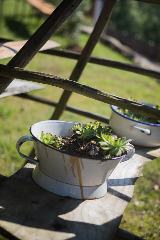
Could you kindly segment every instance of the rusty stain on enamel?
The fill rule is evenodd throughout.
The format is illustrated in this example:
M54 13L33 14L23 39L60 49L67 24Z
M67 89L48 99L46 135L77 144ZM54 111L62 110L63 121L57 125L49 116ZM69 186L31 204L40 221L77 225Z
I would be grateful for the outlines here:
M67 176L68 174L66 166L64 166L64 169L66 173Z
M62 154L63 160L65 163L65 158L63 153Z
M81 170L80 165L80 161L79 160L81 159L76 159L77 161L76 162L78 175L79 179L79 183L81 192L81 196L83 200L84 198L83 190L82 181Z
M76 158L74 156L70 156L70 163L72 164L71 169L74 177L76 178L75 172L74 169L75 171Z
M84 169L84 167L83 162L81 157L80 159L82 168Z
M81 158L79 159L73 156L70 156L70 163L72 164L71 169L73 173L73 176L76 177L75 172L75 166L77 167L77 171L78 175L79 183L81 194L81 198L84 199L83 189L82 182L81 169L81 165L84 170L84 166Z

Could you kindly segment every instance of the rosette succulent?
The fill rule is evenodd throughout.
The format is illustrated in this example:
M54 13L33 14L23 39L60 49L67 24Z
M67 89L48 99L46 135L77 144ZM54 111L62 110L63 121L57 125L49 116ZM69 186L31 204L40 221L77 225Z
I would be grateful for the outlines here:
M131 143L130 145L131 139L121 138L118 137L113 133L111 128L107 126L103 126L97 121L94 122L90 122L85 125L77 124L75 124L72 130L73 134L69 137L51 135L50 133L46 133L46 134L42 131L40 140L44 143L49 145L60 150L66 151L66 152L86 157L95 158L99 158L106 159L120 156L126 154L128 150L132 149Z

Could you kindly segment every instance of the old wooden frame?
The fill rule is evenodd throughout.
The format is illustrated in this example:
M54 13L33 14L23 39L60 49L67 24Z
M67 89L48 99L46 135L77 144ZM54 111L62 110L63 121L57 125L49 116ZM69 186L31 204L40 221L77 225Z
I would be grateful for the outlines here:
M105 4L101 14L93 32L86 45L81 55L74 53L70 53L66 51L59 51L49 50L44 53L53 54L58 56L62 56L71 58L78 59L78 61L71 75L70 79L77 81L81 75L87 63L87 62L91 62L105 66L107 66L129 71L134 72L148 76L159 78L160 75L158 71L154 71L152 70L139 67L132 64L120 63L121 62L112 61L108 59L103 59L99 58L91 57L91 53L99 38L106 24L105 19L108 21L116 1L112 1L108 0ZM37 31L32 37L19 52L8 64L13 66L17 65L22 66L27 64L27 59L22 63L20 59L22 56L31 44L29 43L36 39L40 32L42 33L45 29L48 23L46 23L48 19ZM52 117L52 119L58 119L65 108L68 100L71 94L71 92L64 91L60 100L58 104L55 104L56 108L55 112ZM119 107L124 106L129 109L132 109L132 105L130 108L130 103L134 105L133 101L128 102L129 106L123 104L119 98L117 103L111 100L107 101L107 103L117 104ZM5 77L0 77L0 91L2 91L1 86L1 81L4 89L12 79L7 78L7 82ZM57 11L59 13L61 8L63 10L64 6L62 2L58 10L56 9L51 15L53 18L53 15L58 16L55 13ZM28 59L32 59L35 54L37 50L31 54L31 52L28 53L29 56ZM160 113L155 108L155 114L152 115L153 118L159 118L159 116L155 116ZM145 110L141 105L141 113L146 114ZM52 29L53 33L58 27L56 24ZM134 110L139 112L140 109L133 108ZM79 1L75 1L77 5L81 1ZM39 43L41 45L43 45L41 40ZM108 118L103 120L108 121ZM59 20L58 22L59 26L60 24ZM44 41L46 41L46 36ZM90 114L93 116L95 114ZM32 45L32 49L34 48ZM18 65L18 61L20 61L19 63ZM129 100L125 100L125 102ZM38 50L38 44L37 48ZM68 9L68 4L67 7ZM150 114L150 109L149 112Z
M156 109L140 103L136 102L123 98L98 90L74 81L48 74L36 72L34 71L24 70L20 68L18 68L2 65L0 63L0 72L1 76L18 78L30 81L46 84L53 86L59 87L68 91L77 93L84 96L89 97L102 102L115 105L119 107L124 108L131 110L133 110L139 113L156 119L160 119L160 111Z

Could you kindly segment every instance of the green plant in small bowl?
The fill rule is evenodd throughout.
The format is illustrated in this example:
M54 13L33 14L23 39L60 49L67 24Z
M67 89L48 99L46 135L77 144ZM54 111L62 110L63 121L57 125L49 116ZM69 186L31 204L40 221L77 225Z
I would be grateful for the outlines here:
M107 126L103 126L98 121L92 122L90 122L85 125L77 124L76 123L72 129L73 133L70 137L51 135L50 133L46 133L46 135L42 130L40 140L44 143L58 149L58 150L62 150L67 152L73 154L81 156L86 157L101 159L107 159L121 156L127 153L127 151L131 149L133 145L129 144L131 141L131 139L126 139L125 137L121 138L118 137L113 133L111 128Z
M160 122L160 120L157 120L146 116L135 112L127 109L118 108L118 111L122 114L132 119L139 121L148 123L159 124ZM160 106L156 105L153 105L153 107L159 110L160 110ZM132 98L129 99L136 102L138 102L138 101Z
M112 128L114 132L118 137L122 137L124 136L129 139L131 138L132 140L132 144L135 145L145 147L155 147L160 146L160 121L146 116L127 109L123 109L113 105L111 105L112 112L111 115L109 122L110 127ZM151 103L140 101L134 100L136 99L131 98L132 101L137 102L156 109L160 110L160 107Z

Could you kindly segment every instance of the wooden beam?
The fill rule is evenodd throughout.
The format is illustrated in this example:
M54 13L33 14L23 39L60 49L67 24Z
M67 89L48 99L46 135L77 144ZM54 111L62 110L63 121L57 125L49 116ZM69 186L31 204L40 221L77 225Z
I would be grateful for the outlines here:
M123 108L131 110L147 116L155 119L159 119L160 121L160 110L150 107L146 105L123 98L104 92L90 87L79 83L77 82L66 79L52 75L47 74L43 73L25 70L0 64L0 75L7 77L12 77L26 80L41 83L50 85L65 89L65 90L73 92L102 102L115 105L121 108Z
M87 43L84 48L82 52L74 69L73 70L71 75L69 79L73 80L74 81L78 81L87 63L88 62L92 52L98 41L105 27L109 20L113 9L115 5L117 0L106 0L103 8L99 18L96 24L94 29L89 38ZM73 92L65 91L64 91L54 112L51 118L52 119L59 119L59 118L61 115L66 106L67 102L69 99L72 93Z
M53 12L48 18L40 27L31 37L27 42L21 49L11 60L8 64L9 66L22 67L22 68L26 66L36 54L40 49L63 23L79 5L82 1L83 0L71 0L73 1L67 0L63 0L61 3ZM0 93L2 93L7 87L13 79L14 78L7 79L0 77Z
M91 56L88 62L99 65L114 68L131 72L138 74L145 75L143 76L148 76L153 78L160 79L160 71L150 69L138 66L138 65L126 63L124 62L120 62L104 58L102 58ZM40 51L41 53L51 55L73 59L78 60L80 56L80 53L78 53L71 51L55 49L51 49L43 50L45 46L45 45L40 49ZM13 40L7 39L5 40L8 42ZM50 45L49 45L48 46L49 47L54 47ZM5 39L2 39L2 43L4 40ZM1 48L0 49L0 54L1 52ZM55 48L56 46L56 45L54 46ZM1 59L1 54L0 57ZM1 38L0 41L1 42ZM9 46L8 44L7 46ZM47 48L47 44L46 46ZM1 44L0 45L1 47Z
M91 56L88 62L103 66L105 66L118 69L127 71L146 76L152 77L158 79L160 79L160 71L153 70L135 65L136 64L132 64L121 62L116 61L108 59ZM45 50L41 52L41 53L58 56L61 57L78 60L80 56L80 53L76 53L74 52L61 50L55 49L48 49L50 50Z
M78 114L82 116L90 118L104 123L109 124L109 118L98 114L89 112L85 110L75 107L67 105L65 110L73 113ZM15 96L19 97L35 101L40 103L49 105L55 107L58 103L59 102L52 101L48 99L33 95L25 93L21 94L19 94Z

